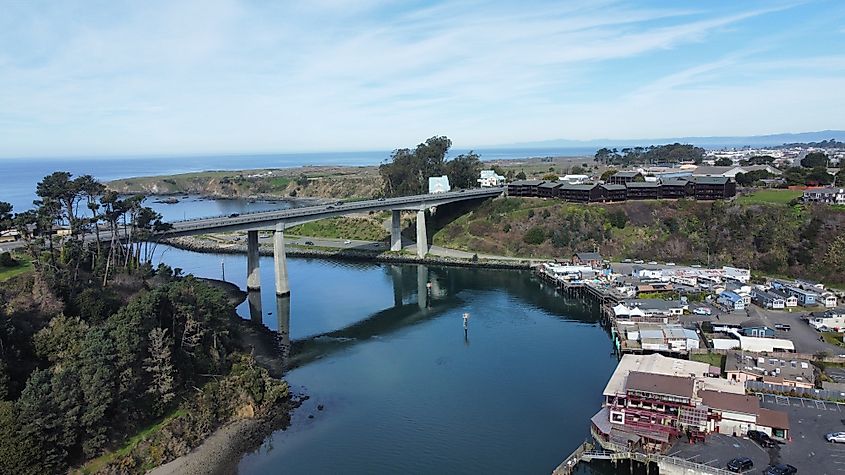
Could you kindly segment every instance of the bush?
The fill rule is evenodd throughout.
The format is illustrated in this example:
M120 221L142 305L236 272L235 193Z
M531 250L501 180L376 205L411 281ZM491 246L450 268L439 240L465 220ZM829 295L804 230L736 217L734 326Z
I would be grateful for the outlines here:
M542 228L538 227L533 227L527 231L523 239L525 243L534 245L538 245L544 242L547 237L545 232Z
M19 265L18 261L13 258L9 252L0 253L0 267L15 267Z

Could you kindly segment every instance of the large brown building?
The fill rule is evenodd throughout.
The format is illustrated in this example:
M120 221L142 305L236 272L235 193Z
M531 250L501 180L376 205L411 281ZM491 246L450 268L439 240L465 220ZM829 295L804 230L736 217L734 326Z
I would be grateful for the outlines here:
M698 200L710 200L727 199L736 195L736 182L732 179L728 177L694 176L692 178L694 193L694 197Z

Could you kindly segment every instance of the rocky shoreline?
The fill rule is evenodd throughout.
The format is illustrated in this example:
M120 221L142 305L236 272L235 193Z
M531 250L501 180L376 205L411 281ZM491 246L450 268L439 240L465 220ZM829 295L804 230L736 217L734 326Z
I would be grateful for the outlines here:
M406 264L428 264L446 266L497 269L531 269L533 261L528 259L522 260L505 260L480 258L476 260L437 256L429 256L422 258L408 255L358 249L339 249L335 250L319 249L307 249L288 247L285 254L289 257L307 257L331 259ZM181 249L201 253L246 254L246 243L224 245L211 241L198 239L191 237L178 237L162 240L162 243ZM272 250L260 248L261 255L273 256Z

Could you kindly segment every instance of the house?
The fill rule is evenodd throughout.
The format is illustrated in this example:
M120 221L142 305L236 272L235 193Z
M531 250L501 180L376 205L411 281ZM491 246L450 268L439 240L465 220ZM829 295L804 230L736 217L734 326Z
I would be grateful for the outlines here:
M595 252L583 252L574 254L572 258L572 263L575 265L580 265L589 266L594 268L598 268L602 267L603 263L603 258L599 253Z
M775 336L775 332L774 328L766 326L762 321L755 319L743 321L740 325L739 333L744 336L755 337L772 338Z
M828 187L826 188L820 188L808 189L803 192L802 200L805 202L811 202L829 204L845 204L845 188L840 188Z
M684 198L694 194L694 185L690 180L683 178L661 178L660 195L661 198L673 199Z
M803 388L812 389L815 385L815 373L814 368L808 361L799 359L787 359L752 355L732 350L727 352L725 359L725 375L728 380L744 384L748 381L755 381L792 388Z
M638 171L619 171L609 177L608 182L612 184L624 185L631 182L640 181L644 181L643 175Z
M693 190L693 196L698 200L714 200L732 198L736 193L736 182L730 178L713 176L692 176Z
M768 292L773 295L782 298L784 302L784 308L790 309L798 306L798 299L796 296L792 295L785 291L783 287L779 288L772 287Z
M839 332L845 329L845 310L829 310L819 315L813 315L808 318L809 325L812 326L818 330L824 331L831 330Z
M641 310L646 317L667 317L672 316L676 317L682 315L687 308L688 310L688 305L678 300L646 299L628 299L622 301L621 304L632 310L637 309Z
M663 269L658 267L654 267L636 266L636 265L632 267L632 276L643 280L651 279L656 280L660 280L663 275Z
M775 293L759 289L754 289L752 292L752 301L760 307L772 309L784 309L786 305L784 297ZM797 297L795 300L797 306Z
M602 200L603 194L601 188L596 184L563 184L559 189L559 195L563 200L567 201L583 203L597 202Z
M437 177L429 177L428 181L429 189L430 194L450 192L451 188L449 182L448 176L444 175Z
M611 202L616 201L625 201L627 198L627 190L625 185L617 184L600 184L599 187L601 191L602 195L602 200Z
M659 183L651 182L629 182L624 185L627 187L627 196L629 200L659 199L661 196L661 186Z
M776 411L760 407L758 398L752 395L725 393L709 390L704 390L699 392L702 404L708 408L709 417L707 424L708 432L715 432L739 436L746 435L750 429L763 432L772 437L784 441L788 440L789 422L787 413L780 411Z
M558 191L562 184L557 182L552 182L548 181L541 184L537 186L537 196L544 198L554 198L558 196Z
M723 305L731 310L745 310L745 303L743 297L734 292L725 290L727 291L720 292L717 302L722 305Z
M619 334L620 340L638 342L642 350L647 351L668 352L685 354L690 350L700 348L700 340L698 334L693 330L684 328L677 324L639 322L630 324L622 325Z
M825 308L835 308L837 305L837 298L835 294L829 293L823 293L820 300Z
M505 184L505 176L499 175L492 169L490 170L481 170L480 177L477 181L482 188L493 187L501 186Z
M788 293L796 297L799 305L804 306L812 306L816 305L819 298L820 297L818 293L814 291L802 289L794 286L787 286L785 289Z
M531 197L538 196L538 189L539 185L543 184L544 180L518 180L520 181L515 181L508 184L508 196L514 196Z

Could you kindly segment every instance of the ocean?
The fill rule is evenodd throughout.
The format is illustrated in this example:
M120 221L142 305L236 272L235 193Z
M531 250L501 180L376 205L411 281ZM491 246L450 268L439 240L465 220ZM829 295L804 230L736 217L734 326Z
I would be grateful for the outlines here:
M70 158L50 158L0 159L0 201L10 202L16 211L23 211L32 207L36 184L45 176L56 171L68 171L75 176L90 174L102 182L131 177L174 174L213 170L237 170L267 168L287 168L314 165L365 166L378 165L390 157L391 151L373 151L369 152L331 152L287 154L209 155L182 156ZM564 156L592 156L596 150L592 148L538 148L534 149L501 149L475 150L483 160L490 160ZM468 151L456 149L451 151L450 158Z

